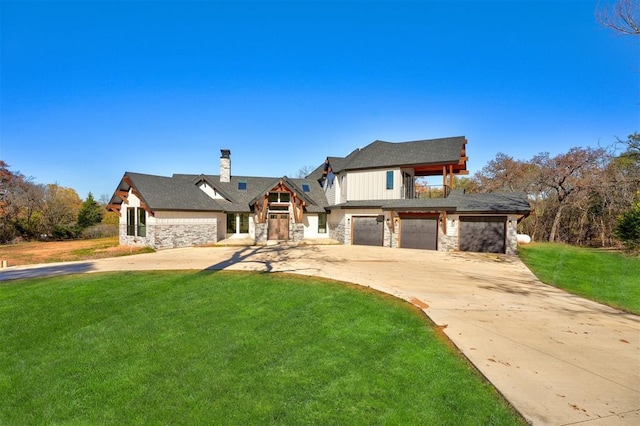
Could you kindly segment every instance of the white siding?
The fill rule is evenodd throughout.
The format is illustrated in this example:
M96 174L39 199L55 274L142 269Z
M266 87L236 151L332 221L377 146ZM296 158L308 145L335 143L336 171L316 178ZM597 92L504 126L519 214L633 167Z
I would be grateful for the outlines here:
M119 223L122 225L126 225L127 221L127 208L138 207L141 205L140 200L133 192L130 188L129 193L127 199L127 203L123 202L121 205L120 214L120 218ZM147 214L147 226L155 219L151 216Z
M327 226L327 233L318 233L318 214L305 214L303 218L304 232L304 238L328 238L329 233L328 232L328 223Z
M325 181L324 185L324 189L328 204L337 204L338 200L338 198L336 198L336 186L335 181L337 181L337 179L336 179L331 187L328 186L328 181Z
M216 199L224 199L213 187L209 186L206 182L203 182L199 184L199 188L204 192L210 197Z
M346 174L342 174L340 177L340 186L341 190L340 192L339 203L343 203L347 201L347 184L348 180Z
M193 212L171 211L158 211L153 218L155 224L161 225L182 224L214 224L219 218L224 216L219 213L211 212Z
M402 177L399 167L398 169L384 169L369 171L363 171L349 172L347 176L347 201L363 200L401 199ZM386 185L387 171L393 171L394 179L393 189L386 189Z

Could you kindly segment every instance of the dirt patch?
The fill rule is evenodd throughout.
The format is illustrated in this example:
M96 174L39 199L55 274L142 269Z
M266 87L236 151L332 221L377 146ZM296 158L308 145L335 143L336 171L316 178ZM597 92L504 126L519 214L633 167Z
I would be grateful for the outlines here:
M95 239L63 241L31 242L5 245L0 245L0 260L6 260L8 266L14 266L67 261L87 260L119 256L151 251L145 247L138 247L120 246L117 237Z

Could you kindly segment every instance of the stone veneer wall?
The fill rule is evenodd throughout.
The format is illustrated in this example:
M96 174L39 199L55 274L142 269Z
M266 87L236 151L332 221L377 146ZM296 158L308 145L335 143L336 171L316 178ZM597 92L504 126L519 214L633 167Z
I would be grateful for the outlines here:
M438 224L438 251L455 251L459 249L458 226L458 217L451 218L447 218L446 234L442 232L442 228L440 224Z
M126 224L119 224L119 245L136 246L149 246L153 247L152 240L149 233L149 229L147 229L147 237L131 236L127 235L127 228Z
M147 225L146 233L146 237L132 236L126 235L126 225L119 225L119 241L121 245L148 246L158 249L185 247L213 243L217 242L217 222L204 224L176 224L154 225Z
M148 238L152 240L154 248L160 249L165 248L169 248L186 247L217 242L217 223L212 224L178 224L156 225L148 226L147 232Z
M337 224L328 223L329 231L329 236L330 238L345 244L348 244L345 241L345 220L344 215L341 221Z
M394 248L398 248L399 240L399 226L397 223L395 226L395 230L396 232L391 235L391 247Z
M506 230L506 244L505 251L507 255L517 255L518 251L517 238L517 220L513 218L508 218L506 225L507 229Z
M386 247L392 247L393 241L393 237L389 224L388 226L385 218L385 222L383 224L383 246Z
M258 244L266 244L268 236L268 227L267 222L257 223L259 222L255 223L255 243Z
M290 236L292 241L295 242L299 242L304 240L304 224L302 223L294 223L290 225Z

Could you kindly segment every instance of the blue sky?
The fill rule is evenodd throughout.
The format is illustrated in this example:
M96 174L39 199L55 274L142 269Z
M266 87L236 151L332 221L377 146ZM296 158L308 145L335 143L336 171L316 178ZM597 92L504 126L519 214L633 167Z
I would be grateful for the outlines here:
M0 159L39 183L54 183L75 189L83 199L90 190L96 198L113 192L125 171L171 176L175 173L219 173L220 148L231 149L232 175L293 176L303 166L320 164L326 156L342 156L375 140L404 141L463 135L468 139L469 170L476 172L500 152L525 160L544 150L554 155L575 146L606 146L640 129L640 37L624 37L599 25L594 16L597 1L426 1L396 2L338 1L258 2L48 1L2 1L0 13L1 66L0 71Z

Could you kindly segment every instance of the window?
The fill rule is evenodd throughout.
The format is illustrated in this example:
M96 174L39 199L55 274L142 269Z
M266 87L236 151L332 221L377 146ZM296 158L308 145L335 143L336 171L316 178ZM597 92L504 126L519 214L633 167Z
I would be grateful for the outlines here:
M273 192L269 193L268 198L269 203L289 203L290 199L290 194L285 192Z
M228 212L227 217L227 233L235 233L236 227L236 215L234 214L229 214Z
M128 236L133 236L146 237L146 213L144 209L140 208L131 207L127 209L127 222L126 227Z
M311 192L310 191L310 185L305 183L306 184L302 184L302 188L305 193Z
M135 219L136 217L135 212L135 208L127 208L127 235L130 236L135 236Z
M242 233L249 233L249 214L247 213L242 213L244 214L239 214L240 228L239 232Z
M273 204L269 206L269 210L272 211L287 211L289 210L289 206L287 205L281 205Z
M318 232L319 234L323 234L327 232L327 214L325 213L319 213L318 218Z
M391 190L389 189L393 189L394 185L394 175L393 171L387 171L386 174L386 189Z
M144 209L139 208L138 211L138 218L137 235L141 237L146 237L146 213Z
M238 233L249 233L249 213L242 213L238 214L228 213L227 216L227 233L233 234Z
M247 182L245 181L239 181L238 184L238 190L246 190L247 188Z

